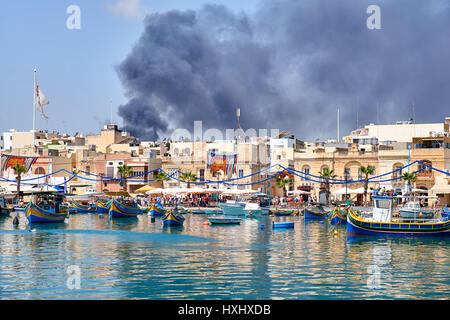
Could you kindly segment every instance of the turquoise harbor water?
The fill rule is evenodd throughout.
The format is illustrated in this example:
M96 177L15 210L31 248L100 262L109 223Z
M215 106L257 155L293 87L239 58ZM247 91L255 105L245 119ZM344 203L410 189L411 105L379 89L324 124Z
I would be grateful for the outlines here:
M450 240L446 238L347 238L345 226L333 227L326 221L304 221L302 216L277 218L265 216L243 220L240 226L212 226L203 224L207 218L201 215L187 215L183 228L163 228L160 217L153 224L147 214L135 219L110 220L108 215L88 214L71 215L67 223L31 226L34 230L30 232L21 212L21 225L13 227L12 217L0 217L0 299L448 299L450 295ZM69 266L78 266L81 272L79 289L68 286ZM278 221L296 221L295 229L273 230L269 222L274 219Z

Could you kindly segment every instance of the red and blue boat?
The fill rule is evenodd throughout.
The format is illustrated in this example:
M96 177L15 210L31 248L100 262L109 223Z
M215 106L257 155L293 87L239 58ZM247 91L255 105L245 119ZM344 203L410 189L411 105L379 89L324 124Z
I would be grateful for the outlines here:
M330 223L333 225L342 224L346 224L347 222L347 213L344 211L348 211L339 207L335 207L329 216L330 220Z
M160 202L159 202L155 205L154 203L148 213L148 215L152 216L153 217L159 216L163 216L167 214L167 210L164 208Z
M111 205L112 201L111 199L110 201L106 202L97 201L96 206L96 212L99 213L109 213L109 209Z
M177 215L172 211L174 210L171 210L164 216L163 221L163 225L168 226L182 226L185 219L184 217Z
M73 198L72 203L72 205L70 211L70 212L79 213L83 213L96 211L96 208L92 208L91 206L87 205L81 203L76 201Z
M59 222L63 222L67 216L68 212L65 210L60 210L59 205L50 204L39 206L31 201L30 201L27 206L25 210L25 215L30 223L40 223Z
M126 218L135 217L144 212L135 204L131 206L126 205L116 200L112 200L112 202L109 209L109 213L110 217L115 218Z
M310 208L305 208L303 212L304 212L304 218L307 219L324 219L328 218L328 217L332 211L326 211L320 206L314 209Z
M427 218L412 219L398 218L393 218L393 197L373 196L373 211L370 213L363 212L358 214L350 210L347 216L347 232L349 236L400 236L413 237L432 236L439 237L450 236L450 222L448 217L440 217L431 219Z

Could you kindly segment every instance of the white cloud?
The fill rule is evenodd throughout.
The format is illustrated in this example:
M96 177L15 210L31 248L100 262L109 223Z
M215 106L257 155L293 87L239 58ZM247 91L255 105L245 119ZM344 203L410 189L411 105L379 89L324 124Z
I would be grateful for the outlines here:
M108 5L108 10L118 15L135 18L141 18L145 15L145 11L141 4L141 0L115 0L115 2L111 4Z

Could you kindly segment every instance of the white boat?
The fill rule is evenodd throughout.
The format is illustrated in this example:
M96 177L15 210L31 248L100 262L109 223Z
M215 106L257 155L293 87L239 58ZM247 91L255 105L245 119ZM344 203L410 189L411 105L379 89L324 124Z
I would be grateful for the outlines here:
M246 204L243 210L246 216L247 215L251 216L254 215L260 215L262 214L262 210L259 204L260 203L252 203L250 202Z
M434 210L433 210L429 208L421 208L419 202L410 201L405 204L405 206L399 209L400 216L403 218L407 218L412 219L419 218L430 219L434 217Z
M244 206L245 208L246 202L245 202L229 200L225 203L220 203L219 206L225 215L241 216L245 215Z

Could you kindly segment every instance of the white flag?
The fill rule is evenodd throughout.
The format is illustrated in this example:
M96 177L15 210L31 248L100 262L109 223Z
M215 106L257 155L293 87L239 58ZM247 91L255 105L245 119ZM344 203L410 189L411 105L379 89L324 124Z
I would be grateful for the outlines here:
M43 118L48 119L48 117L44 114L42 106L49 104L49 101L41 90L40 91L38 84L36 87L36 96L35 107L39 110L40 114Z

